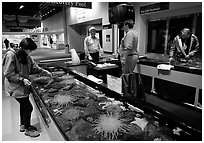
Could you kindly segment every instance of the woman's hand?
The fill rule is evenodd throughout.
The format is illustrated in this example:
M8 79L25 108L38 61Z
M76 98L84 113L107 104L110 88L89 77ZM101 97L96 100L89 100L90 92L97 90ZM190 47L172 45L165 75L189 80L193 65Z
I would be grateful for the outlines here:
M22 80L24 84L24 85L29 86L31 85L31 83L28 79L24 79Z
M50 76L51 77L52 77L52 73L51 73L48 71L44 69L42 69L42 72Z

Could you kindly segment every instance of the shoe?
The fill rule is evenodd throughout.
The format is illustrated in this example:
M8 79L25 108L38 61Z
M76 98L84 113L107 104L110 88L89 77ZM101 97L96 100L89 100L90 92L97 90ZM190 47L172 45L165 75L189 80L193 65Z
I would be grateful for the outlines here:
M30 129L26 129L25 131L25 135L28 136L32 137L36 137L40 136L40 133L38 131Z
M25 130L25 125L20 125L20 132L24 132Z
M29 129L32 130L38 131L36 130L38 129L34 126L30 125Z

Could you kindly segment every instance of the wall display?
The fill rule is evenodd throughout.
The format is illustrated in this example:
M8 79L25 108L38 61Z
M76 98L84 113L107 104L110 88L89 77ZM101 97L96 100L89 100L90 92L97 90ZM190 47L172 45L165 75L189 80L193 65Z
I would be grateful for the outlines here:
M112 29L103 29L102 32L102 38L103 36L102 40L103 50L106 52L113 52L112 43Z

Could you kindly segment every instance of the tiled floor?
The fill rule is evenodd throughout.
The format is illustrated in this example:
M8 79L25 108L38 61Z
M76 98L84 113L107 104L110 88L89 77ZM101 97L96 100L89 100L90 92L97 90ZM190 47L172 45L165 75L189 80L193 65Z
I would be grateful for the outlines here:
M32 113L32 117L31 124L37 127L40 132L40 136L35 138L32 138L28 136L25 136L24 133L20 132L19 129L19 103L14 99L10 97L6 97L4 94L4 89L2 92L2 141L50 141L50 139L47 133L45 128L42 123L39 119L35 111L38 110L34 108L33 112Z

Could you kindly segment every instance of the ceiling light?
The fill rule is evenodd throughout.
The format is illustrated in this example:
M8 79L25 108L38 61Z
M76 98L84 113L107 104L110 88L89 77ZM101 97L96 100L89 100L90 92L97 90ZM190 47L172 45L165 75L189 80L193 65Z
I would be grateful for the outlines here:
M23 5L22 5L18 8L21 9L25 6Z

